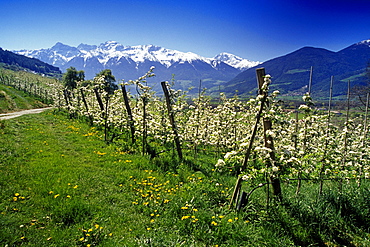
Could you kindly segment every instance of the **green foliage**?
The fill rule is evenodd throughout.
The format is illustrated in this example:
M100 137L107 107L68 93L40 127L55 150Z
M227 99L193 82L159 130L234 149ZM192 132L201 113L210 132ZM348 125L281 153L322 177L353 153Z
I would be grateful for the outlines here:
M96 77L101 77L101 75L104 79L104 90L109 94L113 94L115 90L119 89L118 88L117 84L114 83L116 80L110 69L106 69L100 72L101 73L96 74Z
M77 87L77 83L80 82L84 81L85 76L84 71L77 71L76 68L72 67L71 67L67 69L66 73L63 74L63 78L62 81L66 88L70 89L74 89Z

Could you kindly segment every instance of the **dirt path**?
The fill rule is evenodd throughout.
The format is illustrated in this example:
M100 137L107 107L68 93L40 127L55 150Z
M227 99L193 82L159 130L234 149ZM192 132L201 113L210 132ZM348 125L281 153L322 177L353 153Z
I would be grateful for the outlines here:
M53 107L46 107L48 108L43 108L33 109L25 110L17 112L8 113L2 114L0 114L0 120L4 120L13 118L27 114L32 114L39 113L52 108Z

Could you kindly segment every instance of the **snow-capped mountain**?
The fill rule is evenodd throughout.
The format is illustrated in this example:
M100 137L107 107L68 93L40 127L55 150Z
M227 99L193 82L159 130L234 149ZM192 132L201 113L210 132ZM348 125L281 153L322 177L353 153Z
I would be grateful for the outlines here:
M93 45L81 44L76 47L69 46L58 42L52 47L47 49L33 50L25 50L15 51L16 53L35 58L58 67L64 72L68 68L72 66L79 70L85 70L86 79L92 79L96 74L105 69L111 69L117 80L125 79L125 81L138 78L148 71L151 66L155 66L156 81L167 80L171 80L173 74L179 88L185 89L195 83L199 84L199 80L203 80L210 85L216 83L225 82L231 79L244 70L259 64L259 62L253 62L228 53L222 53L212 58L206 58L191 52L182 52L152 45L125 46L115 41L108 41L99 45Z
M261 62L258 62L250 61L229 53L224 52L217 55L214 58L215 60L224 62L232 67L240 69L241 71L258 65Z

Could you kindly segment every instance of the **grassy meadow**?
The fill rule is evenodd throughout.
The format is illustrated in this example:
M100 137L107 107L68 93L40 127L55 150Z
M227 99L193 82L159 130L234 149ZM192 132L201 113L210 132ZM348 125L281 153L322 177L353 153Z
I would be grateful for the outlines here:
M32 97L27 93L14 89L13 87L0 84L0 113L14 112L15 111L28 109L45 107L46 105L33 97Z
M283 183L284 203L266 203L265 188L257 189L252 195L246 208L240 212L229 210L229 202L236 179L234 174L221 174L213 169L218 157L213 154L199 154L195 159L189 152L182 164L171 153L152 159L134 151L130 151L118 144L104 144L102 132L80 120L72 120L63 114L51 110L36 115L27 115L2 122L0 144L0 245L5 246L311 246L366 246L370 244L369 237L370 191L366 180L358 189L356 184L346 184L340 191L336 182L325 182L324 192L319 198L317 194L318 185L311 182L304 183L300 195L295 196L295 183Z
M134 145L122 137L119 142L107 144L104 140L104 131L87 123L84 119L71 119L68 113L54 109L38 114L26 115L0 122L0 246L187 246L370 246L370 197L369 181L363 180L360 187L353 181L342 183L325 181L322 195L318 195L319 185L316 181L303 181L300 194L296 195L296 181L282 181L283 201L277 202L271 199L267 202L267 186L256 188L243 185L242 189L247 192L253 191L245 208L240 211L228 207L236 181L235 170L219 172L214 166L224 153L201 150L195 155L193 150L184 150L184 160L180 162L175 151L167 151L154 158L141 154L140 140ZM45 106L24 93L0 84L0 112L6 112Z

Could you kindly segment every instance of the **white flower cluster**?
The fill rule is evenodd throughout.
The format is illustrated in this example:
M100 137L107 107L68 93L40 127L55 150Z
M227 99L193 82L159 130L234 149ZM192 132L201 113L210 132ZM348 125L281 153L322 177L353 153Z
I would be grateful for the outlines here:
M266 174L273 176L281 175L291 179L302 175L308 178L316 178L320 176L354 178L361 179L368 178L370 173L369 154L368 148L370 139L368 133L364 132L363 120L355 119L346 123L342 127L328 122L328 116L319 114L313 110L311 97L308 93L303 96L305 103L299 107L303 117L297 120L288 112L283 111L275 99L279 93L275 91L267 98L268 103L261 117L268 118L272 121L273 128L264 133L274 141L274 150L265 147L263 128L260 122L245 173L241 174L243 179L257 183L264 182ZM228 167L239 166L243 162L246 151L250 143L251 134L263 96L258 96L245 102L236 97L228 98L221 92L219 102L215 105L211 105L211 98L206 96L204 91L191 101L185 97L185 92L173 90L168 83L170 93L178 131L183 145L194 151L204 147L224 153L223 159L219 159L215 165L219 171ZM53 97L56 107L63 107L71 112L91 118L95 124L106 125L120 133L127 131L129 124L128 116L122 96L121 90L117 90L109 96L102 88L104 80L98 77L89 85L79 83L77 88L66 95L64 89L58 84L52 87L56 90ZM137 80L127 83L137 86L137 94L128 93L133 118L137 135L145 133L154 141L157 146L162 146L173 141L173 137L164 100L156 96L146 81L149 77L154 76L153 67L149 72ZM271 76L264 77L264 87L266 91L271 82ZM97 99L96 92L97 89L103 102L104 114ZM270 162L266 168L266 161ZM275 156L273 161L271 154ZM82 102L83 97L86 103Z

